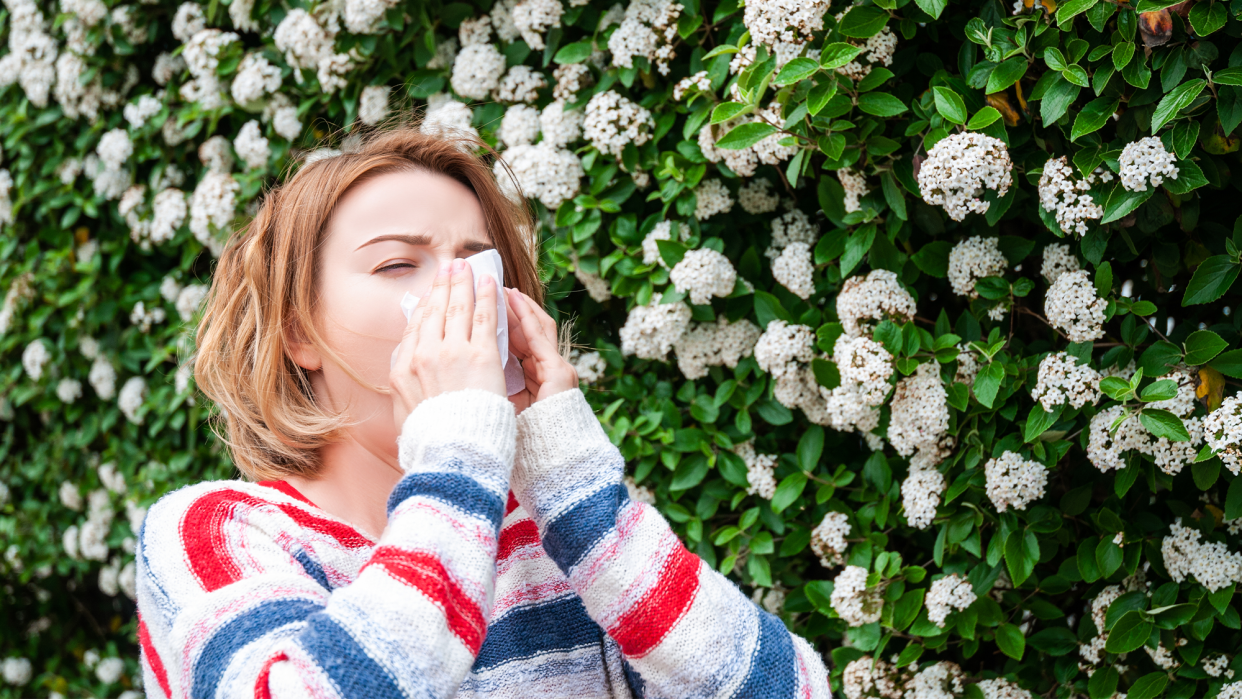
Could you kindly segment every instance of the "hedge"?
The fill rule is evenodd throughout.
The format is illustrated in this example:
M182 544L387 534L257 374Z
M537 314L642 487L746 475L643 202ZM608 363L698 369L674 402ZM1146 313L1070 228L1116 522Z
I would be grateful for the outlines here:
M1238 584L1242 579L1242 337L1238 315L1242 238L1242 5L1215 0L836 1L544 0L454 2L213 0L209 3L5 0L0 22L9 50L0 60L0 529L4 540L0 696L136 696L141 690L133 596L133 539L147 507L165 492L198 479L239 477L207 421L214 408L195 392L191 368L195 317L222 245L253 213L263 190L312 158L333 157L361 129L396 111L426 110L425 129L475 132L498 151L537 213L550 310L575 324L579 375L611 438L627 458L632 496L653 501L691 548L825 653L834 687L848 697L1242 697Z

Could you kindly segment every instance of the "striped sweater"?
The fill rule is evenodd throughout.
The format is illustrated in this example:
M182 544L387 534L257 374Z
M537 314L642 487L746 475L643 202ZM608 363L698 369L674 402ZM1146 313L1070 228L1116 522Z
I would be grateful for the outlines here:
M378 541L319 508L285 482L208 481L171 491L151 507L138 535L137 559L139 638L145 691L149 697L304 697L380 699L391 697L830 697L826 669L818 652L685 548L655 508L629 498L622 481L623 461L578 389L544 399L517 416L507 399L477 389L447 393L422 402L402 425L398 457L405 474L388 497L388 524Z

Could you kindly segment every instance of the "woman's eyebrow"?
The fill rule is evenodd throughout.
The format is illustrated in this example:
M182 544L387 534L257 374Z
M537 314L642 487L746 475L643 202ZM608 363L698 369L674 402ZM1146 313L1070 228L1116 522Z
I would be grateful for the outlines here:
M430 245L432 241L430 236L421 234L385 234L373 238L358 246L357 250L372 244L388 241L397 241L416 246L423 246Z
M462 244L463 249L473 252L480 252L494 248L495 246L489 242L470 241Z

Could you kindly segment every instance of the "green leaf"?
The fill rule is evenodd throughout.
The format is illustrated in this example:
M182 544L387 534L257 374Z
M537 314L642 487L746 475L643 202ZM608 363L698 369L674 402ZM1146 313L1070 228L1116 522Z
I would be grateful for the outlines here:
M1192 333L1185 341L1184 345L1186 349L1185 362L1191 366L1196 366L1206 364L1228 347L1228 343L1212 330L1199 330Z
M1018 81L1026 73L1028 65L1027 59L1022 56L1015 56L997 65L988 78L985 93L990 94L1004 90Z
M985 106L977 112L971 118L967 124L967 129L972 130L979 130L985 128L1001 118L1000 112L991 106Z
M795 502L800 496L807 482L806 473L796 472L785 477L777 487L771 502L771 508L773 512L780 513Z
M1116 693L1119 677L1117 670L1110 665L1095 672L1088 681L1088 696L1092 699L1112 699Z
M934 19L938 19L941 13L947 5L948 0L915 0L917 6Z
M716 147L725 150L742 150L750 147L767 137L777 132L776 127L762 122L750 122L735 127L726 134L717 142Z
M711 113L711 124L715 124L725 122L738 116L749 112L754 108L750 105L736 102L725 102L716 106Z
M1042 629L1026 639L1028 644L1037 650L1053 656L1063 656L1077 650L1078 644L1076 635L1066 627L1052 627Z
M684 457L678 465L669 488L675 491L685 490L700 484L708 472L709 466L706 456L700 453L693 453Z
M1075 141L1080 137L1099 130L1117 110L1118 100L1113 98L1102 97L1087 103L1075 118L1071 134L1071 141Z
M1121 70L1126 67L1135 54L1135 44L1131 42L1122 42L1114 47L1112 54L1112 59L1115 70Z
M792 60L782 68L774 80L774 84L789 85L798 82L815 74L819 69L819 65L815 60L805 57L800 57Z
M1211 78L1213 83L1224 85L1238 86L1242 86L1242 67L1230 67L1212 73Z
M999 648L1006 655L1016 660L1021 660L1024 654L1026 644L1026 640L1020 629L1015 625L1008 622L999 626L996 630L996 640Z
M1195 143L1198 139L1200 128L1199 122L1189 120L1177 123L1174 127L1172 138L1173 147L1176 154L1180 159L1184 159L1188 157Z
M1144 645L1151 634L1152 624L1144 619L1142 613L1138 611L1128 611L1109 632L1105 647L1109 653L1127 653L1137 650Z
M836 42L827 45L822 49L820 59L820 67L829 70L839 68L853 61L862 52L862 47L855 46L842 42Z
M953 246L949 241L933 241L923 246L911 259L920 270L931 276L944 279L947 275L948 258Z
M1094 280L1094 284L1097 296L1103 298L1107 298L1110 294L1112 290L1113 280L1113 274L1111 262L1106 261L1097 266Z
M792 316L783 306L778 298L767 292L756 290L754 296L755 312L760 325L765 328L774 319L784 320L788 322L793 320Z
M937 86L933 88L935 105L938 113L947 120L955 124L964 124L968 113L961 97L950 88Z
M1061 414L1063 406L1059 406L1052 412L1045 411L1041 404L1035 403L1027 419L1024 429L1024 442L1029 443L1034 441L1054 424Z
M1147 402L1152 402L1172 399L1177 393L1177 383L1169 379L1162 379L1151 384L1142 390L1140 400Z
M1225 519L1235 519L1242 516L1242 477L1237 477L1232 480L1227 492L1224 513Z
M974 384L974 393L977 400L987 408L991 408L998 392L1004 375L1003 366L998 362L992 362L978 372Z
M908 110L907 106L898 98L890 94L872 92L858 96L858 106L861 111L875 116L886 117L896 116Z
M1225 3L1218 0L1214 2L1197 2L1190 11L1188 19L1196 34L1201 37L1206 37L1224 26L1228 18L1228 12L1225 7Z
M1242 349L1222 353L1212 360L1209 365L1214 369L1227 376L1234 378L1242 378Z
M1179 112L1193 101L1206 86L1206 81L1202 79L1193 79L1182 84L1175 88L1162 98L1156 108L1152 117L1151 131L1154 135Z
M1174 442L1189 441L1190 437L1181 419L1167 410L1145 409L1140 414L1140 422L1147 430L1157 437L1164 437Z
M1215 255L1204 260L1196 269L1186 289L1182 303L1185 306L1209 303L1217 300L1227 292L1239 275L1240 265L1233 263L1227 255Z
M1168 672L1152 672L1136 680L1127 691L1127 699L1154 699L1162 694L1168 681Z
M880 8L873 6L855 6L843 17L839 25L839 30L843 36L866 39L879 33L888 21L889 15Z
M1051 124L1061 119L1067 112L1070 106L1076 99L1082 88L1067 81L1059 74L1055 74L1049 86L1040 101L1040 112L1042 120L1047 124Z
M1119 220L1132 212L1153 195L1156 190L1150 187L1146 191L1132 192L1120 186L1116 186L1105 207L1105 212L1101 223L1109 223Z
M834 362L817 357L814 357L811 363L812 370L818 384L823 387L830 390L840 385L840 373L838 368Z
M805 471L813 471L819 463L824 448L824 435L823 428L817 425L813 425L802 434L797 447L798 465Z
M1090 9L1100 0L1069 0L1069 2L1062 4L1057 8L1056 17L1057 22L1062 28L1076 16Z
M581 63L590 57L593 52L593 42L590 38L568 44L560 48L553 57L554 62L561 65Z
M899 631L904 629L914 622L923 606L925 589L919 588L905 593L895 606L893 618L893 628Z
M1192 464L1192 474L1194 482L1199 489L1205 491L1210 489L1216 482L1219 476L1221 462L1219 458L1211 458L1204 461Z

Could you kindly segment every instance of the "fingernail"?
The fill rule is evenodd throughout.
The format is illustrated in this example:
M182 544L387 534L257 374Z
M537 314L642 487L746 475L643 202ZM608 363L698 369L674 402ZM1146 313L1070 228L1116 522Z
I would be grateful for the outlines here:
M495 281L493 277L489 274L484 274L480 281L481 286L490 286Z
M450 273L451 269L451 262L441 262L439 269L438 276L446 276Z
M464 268L466 264L464 260L460 258L455 258L453 261L453 266L452 270L454 274L461 272Z

